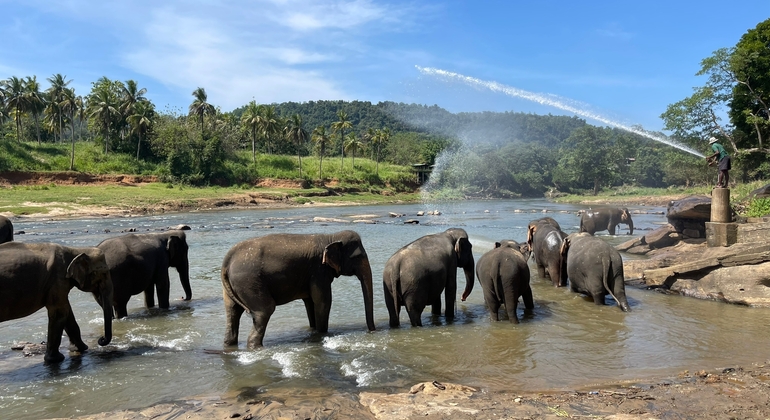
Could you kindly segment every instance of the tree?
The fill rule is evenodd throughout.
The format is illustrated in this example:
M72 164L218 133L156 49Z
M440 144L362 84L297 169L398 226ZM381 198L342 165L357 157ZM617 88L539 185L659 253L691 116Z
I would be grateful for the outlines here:
M194 100L189 107L189 115L195 116L199 121L201 133L202 139L204 135L204 117L207 115L212 115L216 114L216 110L214 106L207 102L207 95L204 88L198 86L192 93Z
M308 133L303 127L303 122L301 116L298 114L294 114L288 121L284 131L287 139L296 145L297 154L299 165L299 177L302 178L302 170L301 153L302 147L308 138Z
M376 166L376 175L379 174L378 170L382 147L387 144L391 136L390 129L387 128L383 129L379 129L375 130L374 135L371 139L372 145L376 152L375 154Z
M352 169L355 169L355 163L354 159L357 151L362 150L363 146L363 142L360 140L358 138L354 132L349 133L345 142L345 150L349 152L352 159Z
M276 114L274 106L263 106L259 109L262 111L258 114L258 123L259 131L265 142L267 152L271 155L270 139L280 133L282 124Z
M14 76L4 81L6 104L7 108L14 111L14 118L16 127L17 141L21 142L22 120L21 122L22 115L26 110L26 102L24 86L24 81L16 76Z
M317 127L313 131L312 136L312 140L317 144L319 155L319 180L323 186L322 167L322 163L325 152L326 147L330 141L330 137L325 126L322 125Z
M43 94L40 90L40 85L35 76L28 76L25 82L25 98L26 106L30 113L32 114L35 125L37 142L41 144L40 130L40 126L39 122L40 118L40 114L44 111L46 105Z
M62 141L63 129L63 113L61 110L61 103L64 99L65 90L71 81L66 80L66 77L58 73L47 79L47 80L51 85L47 91L49 102L49 107L52 107L50 115L59 121L57 126L59 135L59 141Z
M143 139L146 139L147 134L151 127L154 114L154 108L151 102L145 100L136 102L132 108L132 114L128 117L128 121L132 129L132 133L136 134L138 138L137 143L137 148L136 159L138 162L140 155L141 143Z
M95 84L91 94L88 99L88 112L89 118L93 118L101 126L105 144L105 154L107 154L109 149L110 131L114 119L119 118L120 115L118 98L113 89L111 88L112 84L107 78L103 77Z
M259 105L257 105L255 101L252 100L247 107L241 118L241 122L246 129L250 131L252 142L252 151L253 163L256 163L256 137L259 130L261 110Z
M71 130L71 155L70 170L74 170L75 144L75 113L77 112L78 104L77 97L75 94L74 89L69 88L65 88L63 93L62 100L59 105L60 105L62 112L67 114Z
M345 146L344 142L345 138L344 133L346 129L352 128L352 124L349 120L347 115L344 110L338 110L337 115L338 121L332 123L331 127L335 132L339 133L339 137L341 152L341 169L344 168L344 152Z
M574 131L565 142L566 146L561 151L562 156L554 172L554 184L572 185L578 188L593 187L593 194L597 195L601 187L612 183L618 168L618 162L622 159L612 142L610 129L591 126L585 126Z

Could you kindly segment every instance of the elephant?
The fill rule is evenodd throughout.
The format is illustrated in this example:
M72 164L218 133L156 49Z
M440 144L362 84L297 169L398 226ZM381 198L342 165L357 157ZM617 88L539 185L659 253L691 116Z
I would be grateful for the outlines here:
M267 324L277 305L282 305L298 299L304 302L310 327L321 333L327 333L332 299L331 282L340 275L357 277L361 283L364 298L365 316L368 329L374 331L372 275L368 257L358 232L348 230L329 234L272 234L239 242L228 251L223 261L221 275L226 315L226 330L224 344L229 346L238 344L239 323L244 310L248 310L253 320L253 328L248 338L248 348L254 349L262 346Z
M13 235L14 231L12 222L7 218L3 216L0 216L0 244L13 241Z
M581 215L580 226L579 232L586 232L592 235L599 231L608 230L610 235L615 235L617 224L626 224L629 229L628 235L633 235L633 222L630 214L627 208L603 208L595 210L588 210Z
M476 265L476 274L482 288L485 302L490 314L491 320L498 321L498 311L502 303L505 305L510 322L518 324L517 310L519 297L523 300L526 311L534 310L533 294L530 285L530 271L527 262L530 256L528 244L520 244L510 239L494 243L497 246L480 257Z
M188 246L185 233L179 229L160 233L130 234L104 240L96 246L103 251L111 276L114 288L113 306L117 318L127 317L127 304L132 296L144 292L145 303L148 308L155 307L155 290L157 290L159 308L168 309L170 290L169 267L176 267L185 295L184 300L190 300L192 295L189 277Z
M583 293L591 296L597 305L604 305L607 293L612 296L622 311L627 312L631 310L626 297L625 290L623 263L619 252L602 239L584 232L570 234L564 239L561 249L562 257L565 261L571 289L574 292Z
M451 228L443 232L424 236L397 250L386 262L383 274L384 297L390 318L390 327L398 327L401 305L405 305L412 326L422 326L421 315L426 305L431 305L433 315L441 315L441 294L443 290L446 306L445 317L448 322L454 319L457 284L457 268L463 268L466 279L465 289L462 295L463 302L472 291L474 280L474 259L472 253L472 246L465 230L458 228Z
M72 345L82 352L88 348L81 338L81 333L68 299L69 291L74 287L86 292L91 292L103 309L104 319L104 336L98 339L99 346L107 346L112 341L112 307L113 289L109 271L102 250L93 247L73 248L51 243L28 243L10 242L0 245L0 322L25 317L45 307L48 313L48 326L44 362L49 363L58 363L64 360L64 356L59 352L63 332L66 332Z
M561 259L560 250L563 241L567 234L561 230L559 224L553 219L549 217L533 220L528 224L527 241L536 264L538 274L541 278L550 277L554 287L562 287L567 285L567 273Z

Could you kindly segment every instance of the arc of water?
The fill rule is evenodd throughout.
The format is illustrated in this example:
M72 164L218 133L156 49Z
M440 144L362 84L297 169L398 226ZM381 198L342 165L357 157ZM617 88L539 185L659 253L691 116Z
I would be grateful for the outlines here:
M704 155L688 147L663 136L617 122L594 112L588 111L566 103L567 100L551 95L538 94L502 84L492 81L487 81L440 69L427 67L415 66L421 73L432 76L442 77L462 82L474 87L478 87L505 94L512 97L517 97L570 112L582 117L598 121L607 125L640 135L702 158Z

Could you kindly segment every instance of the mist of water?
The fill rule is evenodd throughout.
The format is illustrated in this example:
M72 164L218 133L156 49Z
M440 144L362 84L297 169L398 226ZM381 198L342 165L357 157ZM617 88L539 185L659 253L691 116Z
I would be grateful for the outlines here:
M434 68L414 66L423 74L461 82L477 88L483 88L510 96L524 99L544 105L554 107L588 119L598 121L609 126L624 130L650 139L702 158L704 155L684 145L678 143L662 135L617 122L595 112L586 110L586 104L582 106L575 101L548 94L539 94L508 86L492 81L487 81L444 70Z

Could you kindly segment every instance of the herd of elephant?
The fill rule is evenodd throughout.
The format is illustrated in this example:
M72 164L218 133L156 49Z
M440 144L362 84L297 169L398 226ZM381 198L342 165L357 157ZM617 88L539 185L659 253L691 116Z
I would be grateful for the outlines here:
M443 292L446 321L454 319L457 285L457 268L463 269L467 281L461 298L465 302L478 276L491 319L498 320L499 307L504 304L510 321L518 324L517 309L519 297L523 300L526 310L534 309L528 261L533 256L540 276L550 278L555 287L570 285L572 291L590 295L596 304L604 304L608 293L623 311L629 310L624 287L623 265L619 253L593 233L607 229L612 235L618 223L628 224L631 234L634 227L627 209L602 209L581 215L580 231L567 235L553 218L547 217L529 222L525 244L503 239L475 262L467 232L459 227L424 236L400 248L386 262L382 277L390 327L398 327L400 310L403 305L413 326L421 326L421 313L429 304L433 314L440 316ZM189 275L188 246L184 230L171 230L160 233L128 234L104 240L95 247L69 247L53 243L21 243L13 241L13 224L0 215L0 322L29 316L45 306L48 313L45 363L58 363L65 359L59 350L64 331L78 352L87 348L67 297L73 287L93 294L104 314L104 335L97 342L104 347L112 341L112 319L127 316L127 304L131 297L144 292L146 307L155 307L155 293L160 308L169 309L169 267L176 267L187 301L192 298ZM356 276L362 284L367 329L375 330L373 311L373 277L368 257L358 232L347 230L330 234L272 234L245 240L234 245L224 257L221 272L226 319L225 346L237 345L240 319L247 310L254 324L247 341L249 349L261 347L268 322L276 307L300 299L304 302L310 327L321 333L327 332L332 299L331 282L338 276Z

